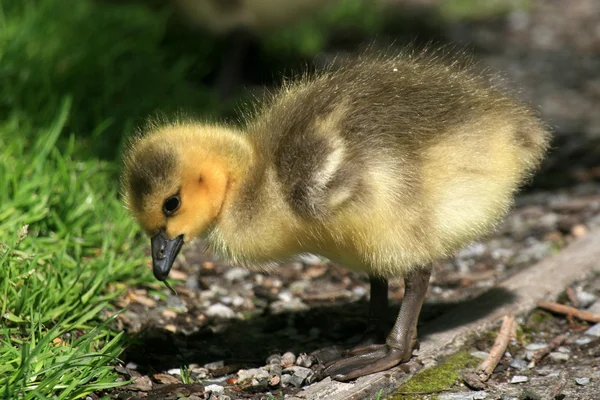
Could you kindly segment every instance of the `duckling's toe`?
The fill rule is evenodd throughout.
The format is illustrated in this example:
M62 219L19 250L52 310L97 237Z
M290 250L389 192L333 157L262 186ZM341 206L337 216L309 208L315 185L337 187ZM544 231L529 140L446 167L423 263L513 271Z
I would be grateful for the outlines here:
M409 359L412 352L383 345L377 346L370 346L372 350L362 354L353 356L336 361L326 367L322 373L325 376L329 376L333 379L340 381L346 381L355 379L359 377L387 370Z

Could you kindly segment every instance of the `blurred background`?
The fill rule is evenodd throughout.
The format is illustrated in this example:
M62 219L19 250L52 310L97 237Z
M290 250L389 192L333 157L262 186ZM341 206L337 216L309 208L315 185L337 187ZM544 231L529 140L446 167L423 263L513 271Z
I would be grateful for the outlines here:
M542 176L535 183L544 186L563 186L574 180L600 179L599 157L600 119L600 3L594 0L446 0L72 0L22 0L2 2L0 45L1 114L3 119L21 117L32 123L43 125L54 118L62 100L68 96L72 101L64 135L75 134L80 144L79 155L116 159L123 138L150 116L178 112L203 118L236 120L243 104L266 89L276 86L284 77L308 68L319 68L334 58L373 43L378 46L437 43L449 43L470 52L520 91L521 96L538 108L555 132L555 148Z

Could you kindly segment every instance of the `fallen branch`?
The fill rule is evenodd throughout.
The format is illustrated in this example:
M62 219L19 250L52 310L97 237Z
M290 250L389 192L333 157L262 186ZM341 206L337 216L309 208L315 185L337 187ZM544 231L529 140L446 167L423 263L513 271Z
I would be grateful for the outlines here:
M485 360L481 363L477 369L477 373L482 381L487 381L493 372L493 371L499 362L506 349L514 330L515 318L513 314L504 316L502 325L499 333L490 352Z
M542 301L538 303L538 307L549 311L558 314L564 315L572 317L589 322L593 322L596 323L600 322L600 314L593 313L586 311L580 310L576 308L564 305L558 303Z
M548 354L564 343L568 336L563 334L553 338L548 347L540 349L534 352L532 357L532 361L537 364L543 358Z
M567 371L563 369L559 374L559 378L558 376L557 382L552 389L550 394L550 398L553 399L557 399L562 391L566 385L568 381L568 373Z

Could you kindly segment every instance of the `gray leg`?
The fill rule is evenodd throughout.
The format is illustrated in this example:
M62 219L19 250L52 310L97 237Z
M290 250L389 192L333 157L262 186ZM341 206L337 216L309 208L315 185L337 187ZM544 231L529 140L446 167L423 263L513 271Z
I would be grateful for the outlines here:
M372 276L371 274L370 279L370 292L369 315L367 328L360 340L358 345L348 351L347 354L354 354L361 353L370 349L374 345L379 345L385 342L385 334L389 328L387 324L388 298L388 282L387 278Z
M431 272L431 267L415 270L405 278L405 293L398 317L391 332L387 337L385 346L371 346L368 352L340 360L326 367L323 373L341 381L351 380L362 376L386 370L410 359L416 342L417 334L417 322L426 293Z

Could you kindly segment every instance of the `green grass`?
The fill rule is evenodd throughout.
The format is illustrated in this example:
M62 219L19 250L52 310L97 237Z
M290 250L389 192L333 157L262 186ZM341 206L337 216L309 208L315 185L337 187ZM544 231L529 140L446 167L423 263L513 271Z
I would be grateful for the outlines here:
M116 290L109 290L114 282L127 282L130 286L151 281L151 275L143 265L143 242L136 237L138 231L118 200L114 165L98 160L77 161L73 159L77 142L72 138L62 152L57 149L56 143L68 119L71 101L64 100L54 121L46 127L36 128L15 113L0 126L0 147L3 153L0 174L0 399L69 399L118 384L111 363L120 353L125 342L122 334L114 332L100 316L102 311L111 309L110 302L120 293Z

